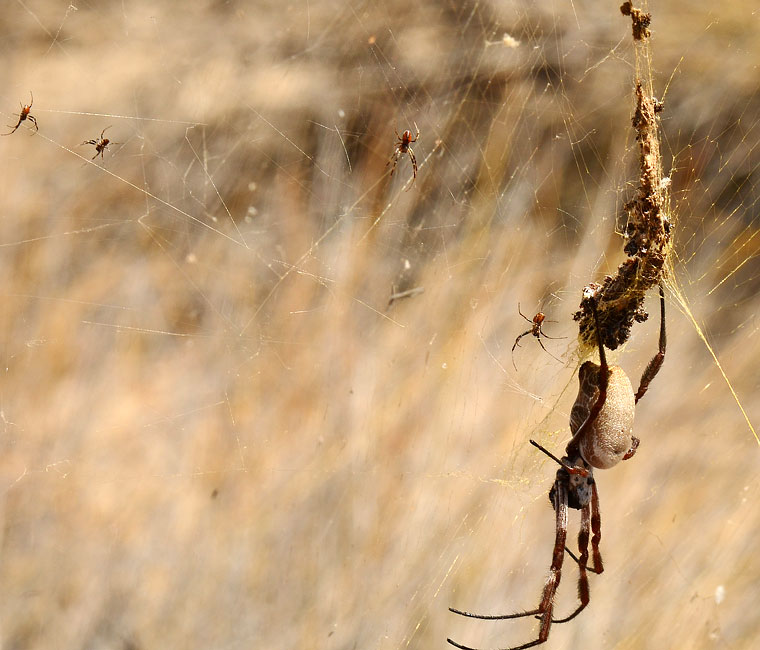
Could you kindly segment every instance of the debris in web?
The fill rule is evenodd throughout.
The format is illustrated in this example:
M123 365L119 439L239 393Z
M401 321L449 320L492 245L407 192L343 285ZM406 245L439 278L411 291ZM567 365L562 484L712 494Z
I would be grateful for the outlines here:
M394 287L387 306L390 307L395 301L403 299L412 297L420 294L424 292L424 287L417 287L401 291L397 291Z
M646 91L640 79L636 80L636 107L632 120L639 151L639 185L633 198L623 206L627 216L624 252L629 256L618 268L614 276L606 276L601 284L591 283L584 287L580 309L572 316L579 324L579 338L583 345L594 346L596 342L595 328L589 299L596 301L600 331L604 345L612 351L628 340L634 322L644 322L648 316L643 305L646 292L661 281L665 271L666 260L672 244L671 224L669 219L670 179L663 176L659 132L659 114L662 110L662 103ZM620 6L622 13L632 17L634 41L641 41L648 38L651 15L633 7L629 1Z
M631 16L632 20L633 37L635 41L640 41L644 40L650 36L650 32L648 28L651 22L651 14L634 7L632 2L626 1L621 5L620 9L623 15Z

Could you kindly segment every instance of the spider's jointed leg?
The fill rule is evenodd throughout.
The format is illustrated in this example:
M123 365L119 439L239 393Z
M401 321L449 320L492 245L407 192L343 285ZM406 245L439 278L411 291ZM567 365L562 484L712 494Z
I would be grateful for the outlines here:
M408 149L408 154L412 164L413 172L413 179L416 179L417 171L417 165L416 158L411 148Z
M591 527L593 535L592 540L591 539L594 564L594 573L601 574L604 570L603 562L600 551L601 535L601 518L598 492L596 483L592 483L591 511Z
M661 283L659 289L661 312L659 342L658 351L648 364L641 378L639 387L635 396L635 402L636 404L647 391L650 384L659 371L663 363L666 351L666 342L665 308L664 291Z
M577 557L566 547L566 552L575 560L579 567L580 572L578 586L578 591L580 603L576 610L566 617L561 619L553 619L551 623L562 623L570 621L578 615L590 603L590 591L587 570L600 575L604 570L603 564L599 547L601 540L601 522L597 487L594 481L591 490L591 502L581 509L581 521L578 539L578 545L581 557ZM594 568L587 566L589 555L588 549L589 541L589 526L593 534L591 541Z
M600 360L598 376L598 396L596 401L581 425L577 430L567 447L567 454L576 453L580 455L579 448L580 442L589 435L591 429L594 425L606 401L610 371L607 363L605 350L602 339L599 323L595 297L591 297L591 308L594 319ZM581 369L582 371L586 364Z
M541 617L538 639L532 642L519 646L513 650L528 648L543 643L547 640L552 621L552 616L554 604L554 598L561 579L561 572L565 551L568 520L568 489L560 475L563 470L559 470L554 487L554 504L556 515L556 533L550 574L545 584L539 610Z
M551 626L555 595L560 582L566 542L568 519L568 504L569 474L563 468L558 471L557 478L551 492L556 515L556 535L550 572L543 589L541 601L537 609L510 615L478 615L451 608L452 612L466 617L491 620L501 620L519 618L530 616L537 616L541 621L538 638L528 643L513 647L507 650L524 650L542 644L547 640ZM448 638L447 643L462 650L477 650L459 643Z

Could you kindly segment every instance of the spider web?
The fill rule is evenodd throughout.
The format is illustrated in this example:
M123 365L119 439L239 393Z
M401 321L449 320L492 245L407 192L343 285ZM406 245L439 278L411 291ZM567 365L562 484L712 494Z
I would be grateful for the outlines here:
M559 455L566 443L580 357L573 318L584 285L614 271L623 258L624 204L636 190L637 152L631 121L636 68L629 21L608 3L422 2L245 2L60 4L49 0L16 0L0 17L0 39L6 76L0 106L11 128L33 90L37 134L27 122L1 142L0 263L3 278L0 478L3 482L0 643L7 647L358 648L443 647L447 636L478 648L506 648L535 639L536 621L473 622L448 613L449 605L484 614L535 608L550 561L554 522L546 495L556 468L526 442L533 437ZM756 436L758 244L758 27L752 8L736 1L714 6L654 2L650 58L637 62L663 100L662 141L671 186L674 244L667 281L668 351L663 368L637 409L635 430L642 441L635 458L599 476L605 573L591 578L591 605L578 619L551 629L550 647L671 647L751 647L758 633ZM611 358L636 381L656 348L657 318L649 318ZM405 156L388 176L396 135L417 125L417 181ZM575 607L577 568L567 561L556 604L561 616ZM527 329L526 317L544 311L547 355L530 335L511 353L515 337ZM103 159L86 143L111 125ZM568 539L574 549L578 515L572 511Z

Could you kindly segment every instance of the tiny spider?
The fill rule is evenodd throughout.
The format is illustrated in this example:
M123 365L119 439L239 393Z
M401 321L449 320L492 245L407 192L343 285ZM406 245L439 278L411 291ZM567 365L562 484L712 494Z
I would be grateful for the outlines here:
M21 110L18 117L18 121L14 128L7 124L7 126L13 130L8 133L0 134L4 136L10 135L17 130L23 121L28 120L34 124L36 131L38 128L36 118L30 114L33 103L33 96L31 90L30 92L31 100L29 105L24 105L20 102Z
M535 337L544 351L558 361L557 357L548 352L544 346L540 338L542 336L548 339L557 340L567 337L551 337L545 334L542 329L543 322L556 322L558 321L546 320L544 312L539 312L531 319L526 316L521 312L520 303L518 303L518 312L527 322L531 324L531 329L524 332L517 337L512 348L512 360L514 365L514 349L519 346L520 339L527 335L531 335Z
M531 439L532 444L560 465L548 496L555 512L555 539L549 576L546 580L538 606L534 609L507 615L481 615L450 608L453 613L475 619L502 620L533 616L541 620L537 639L508 650L521 650L543 644L548 638L552 623L564 623L576 617L591 602L587 571L601 575L604 569L600 551L601 525L598 490L593 475L594 468L607 469L633 456L639 445L639 439L632 435L635 407L661 368L666 350L665 305L663 287L659 288L661 314L658 350L646 366L636 394L624 370L617 366L608 366L599 326L595 293L584 291L584 300L588 301L595 325L600 364L588 360L579 368L579 391L570 416L571 439L561 460ZM580 603L572 613L563 618L554 618L554 599L560 580L565 552L573 558L579 567L578 592ZM568 508L581 510L578 543L580 553L577 557L566 547ZM448 639L448 643L462 650L475 650ZM593 568L588 566L590 536Z
M391 177L395 170L399 158L406 154L409 156L413 169L413 181L416 180L417 166L415 155L410 145L418 140L420 133L418 128L415 122L416 135L413 139L411 130L405 130L400 136L396 130L395 133L399 141L395 146L394 152L389 160L386 164L386 168L389 164L393 163L390 174Z
M104 132L113 126L111 125L103 129L98 139L93 139L82 142L81 145L94 145L97 151L91 160L94 160L99 154L103 159L105 149L111 144L121 144L116 142L111 142L108 138L104 138Z

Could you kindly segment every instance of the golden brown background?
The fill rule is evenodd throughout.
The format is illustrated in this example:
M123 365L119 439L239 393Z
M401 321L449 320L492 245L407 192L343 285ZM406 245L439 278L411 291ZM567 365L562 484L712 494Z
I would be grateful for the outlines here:
M621 262L621 206L635 187L636 150L630 123L634 70L630 26L613 2L430 1L66 2L22 0L7 2L0 16L1 110L7 125L32 90L39 134L23 127L0 140L1 436L0 640L3 648L329 648L444 648L447 635L478 648L504 648L531 640L535 621L466 621L446 611L449 605L488 614L535 607L550 562L554 520L546 496L556 467L527 443L532 437L561 454L580 361L572 318L583 287ZM606 572L591 578L592 604L576 621L553 628L547 648L751 648L760 628L758 443L687 312L693 313L755 426L758 413L758 150L760 27L754 4L653 2L652 72L656 94L662 97L665 163L672 172L676 242L668 294L669 349L663 370L638 408L636 430L642 444L634 459L599 475ZM656 319L649 319L613 357L636 380L656 345ZM412 170L405 158L389 180L385 166L399 131L419 125L417 182L404 192ZM527 325L516 311L548 313L551 357L527 336L511 360L510 347ZM577 568L567 562L557 604L560 614L574 607ZM110 148L90 165L93 146L78 146L109 125ZM387 305L392 292L416 287L425 292ZM572 511L569 540L574 548L578 516Z

